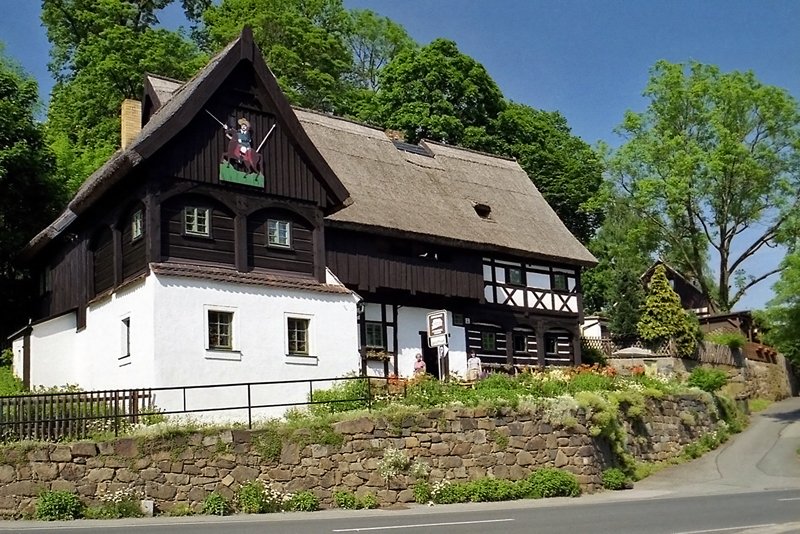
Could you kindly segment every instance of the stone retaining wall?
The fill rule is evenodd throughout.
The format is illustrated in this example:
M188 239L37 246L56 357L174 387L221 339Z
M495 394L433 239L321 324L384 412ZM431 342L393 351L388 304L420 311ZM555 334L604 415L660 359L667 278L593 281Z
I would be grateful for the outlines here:
M199 433L155 441L138 438L122 438L112 442L5 446L0 451L0 514L7 517L31 513L36 496L43 490L75 490L88 503L104 494L124 488L136 488L155 502L157 510L165 511L178 504L188 504L197 511L211 490L231 498L240 484L260 477L285 492L312 490L326 507L331 506L333 491L346 488L358 493L373 492L383 504L413 501L413 478L404 474L386 482L376 470L386 448L393 447L404 451L409 458L427 463L431 467L430 480L468 480L488 476L512 479L523 478L536 468L557 466L575 474L585 491L600 489L600 473L615 462L608 442L594 432L581 411L564 426L538 408L531 413L504 408L495 413L483 408L438 409L391 419L384 417L363 417L338 423L333 428L342 437L342 445L304 445L283 441L279 459L269 461L259 454L264 431L227 430L213 435ZM628 433L628 450L640 460L664 460L678 455L684 445L717 428L717 416L700 397L685 396L648 402L646 416L624 422Z

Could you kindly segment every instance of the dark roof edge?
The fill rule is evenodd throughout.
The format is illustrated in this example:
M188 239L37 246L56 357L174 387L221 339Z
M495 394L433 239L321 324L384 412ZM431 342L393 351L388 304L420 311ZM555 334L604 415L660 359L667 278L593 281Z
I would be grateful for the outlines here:
M428 139L423 139L418 143L422 146L428 143L444 147L475 154L492 158L514 162L517 162L516 158L506 156L482 151L468 148L457 145L453 145Z
M389 237L400 237L408 239L414 239L434 244L472 250L482 252L479 248L488 251L520 257L534 261L539 260L554 263L566 263L583 267L593 267L597 265L597 260L592 261L573 258L551 256L530 251L499 246L488 243L479 243L403 230L351 222L325 219L324 224L332 228L365 232L364 231Z

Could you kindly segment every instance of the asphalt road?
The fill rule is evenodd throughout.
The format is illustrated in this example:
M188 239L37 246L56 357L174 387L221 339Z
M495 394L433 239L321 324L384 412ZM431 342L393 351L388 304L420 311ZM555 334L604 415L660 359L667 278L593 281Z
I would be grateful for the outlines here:
M794 398L775 405L765 412L756 416L748 429L723 447L693 462L667 469L637 484L633 491L605 492L574 499L556 499L427 507L414 505L403 509L360 511L333 510L320 512L217 518L201 517L55 523L19 522L0 523L0 532L82 534L93 532L172 534L261 534L265 533L308 534L361 532L387 533L480 534L496 532L506 534L616 533L621 534L704 534L708 533L755 534L800 533L800 460L796 452L800 446L800 398Z

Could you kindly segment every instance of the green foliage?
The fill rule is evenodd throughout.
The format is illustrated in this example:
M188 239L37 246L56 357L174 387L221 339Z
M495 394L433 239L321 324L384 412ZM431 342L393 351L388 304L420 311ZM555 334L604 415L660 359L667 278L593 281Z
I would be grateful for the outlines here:
M313 391L310 396L310 401L316 403L321 403L309 406L311 413L316 415L349 411L361 409L367 409L369 405L368 399L370 394L368 379L364 378L357 379L349 379L338 382L328 389L322 389Z
M659 247L678 268L699 285L706 298L716 301L721 310L730 310L749 289L767 277L747 274L746 261L777 241L793 241L797 231L799 205L795 201L800 182L798 151L800 147L800 112L796 101L783 89L762 84L752 72L721 72L717 67L698 63L678 64L660 61L654 65L644 94L651 102L644 113L627 112L618 132L627 140L609 157L608 172L613 190L629 199L639 215L658 235ZM708 266L711 248L720 262L712 269ZM710 282L711 272L717 273L717 281ZM759 231L743 232L757 227Z
M378 507L379 505L377 498L373 494L368 493L359 498L351 491L345 490L334 491L334 502L337 507L344 509L373 509Z
M610 376L589 372L586 373L580 373L573 377L568 386L568 393L574 393L584 391L611 391L617 388L615 379Z
M675 341L678 357L690 357L694 355L700 334L699 324L695 318L682 308L679 296L674 291L667 280L665 267L660 263L655 269L648 285L644 308L637 326L640 337L644 340L654 345L658 345L671 339Z
M694 368L691 372L687 382L689 386L696 387L710 393L714 393L723 387L727 383L728 377L727 373L723 370L704 366L700 366Z
M603 471L601 476L603 487L610 490L617 490L626 489L628 486L628 478L624 471L618 468L610 468Z
M68 491L44 491L38 497L36 502L34 515L35 519L48 521L77 519L81 517L84 509L84 506L77 495Z
M747 426L748 422L747 415L742 412L738 407L735 401L723 395L716 394L713 399L722 419L727 424L727 431L731 433L739 433Z
M182 517L194 515L191 509L187 504L177 504L171 508L167 511L166 515L170 517Z
M753 399L748 399L748 407L749 411L754 413L759 412L764 410L774 402L768 399L758 398Z
M638 325L641 318L645 299L644 291L638 273L626 268L621 268L614 278L614 284L610 296L613 305L609 308L608 314L610 319L609 328L615 338L624 340L635 339L638 335Z
M781 263L782 270L780 278L773 287L774 297L768 303L766 313L763 319L769 326L765 334L765 341L776 348L796 365L800 366L800 250L795 250L788 253Z
M579 496L581 492L579 483L574 475L566 471L554 468L545 468L534 471L527 479L531 485L532 495L545 498L550 497L574 497Z
M706 335L706 339L716 344L726 346L732 349L741 349L747 343L747 338L740 332L729 331L725 330L726 331L716 332Z
M303 511L307 512L319 510L319 500L313 492L306 490L307 491L302 491L292 494L286 505L286 509L289 511Z
M415 483L413 490L415 501L420 504L425 504L432 501L432 488L430 483L424 480L420 480Z
M139 501L125 500L118 503L104 503L98 506L90 506L83 512L83 517L87 519L109 519L132 518L143 517L143 515Z
M345 38L353 60L352 70L346 77L352 81L356 88L365 89L375 91L379 89L379 73L388 63L402 51L413 48L415 44L402 26L385 17L380 16L369 10L355 9L348 12L349 23Z
M500 90L481 64L459 51L455 43L445 39L436 39L428 45L419 49L407 49L397 55L382 71L380 77L381 90L377 95L377 106L380 124L403 131L407 140L412 143L424 138L454 144L460 143L464 138L468 128L484 129L489 123L506 105Z
M223 516L227 515L232 511L229 502L223 496L216 492L211 492L205 499L202 506L202 513L206 515L212 515Z
M22 381L14 375L12 368L4 366L0 368L0 396L16 395L24 393L24 387Z
M189 79L207 60L195 44L180 33L157 27L156 8L170 4L172 0L133 3L116 0L97 2L86 0L44 0L41 17L51 43L51 71L57 80L51 95L46 131L48 142L56 156L60 178L72 192L120 146L120 105L124 98L141 99L144 73L151 72L178 79ZM182 0L185 6L194 5L186 11L195 13L207 4L208 0Z
M551 468L545 468L534 471L525 480L513 481L489 477L478 479L473 481L456 483L445 480L436 483L431 486L424 484L418 484L414 487L416 502L422 503L431 501L437 504L448 504L468 502L492 502L514 500L529 498L541 498L565 496L580 496L580 487L576 478L573 474L559 469Z
M264 485L259 481L248 481L240 486L236 496L237 507L239 511L249 514L256 514L265 512L266 505L264 497Z
M271 420L256 434L252 438L253 449L264 459L270 461L277 461L280 457L282 450L282 438L280 430L280 425L279 421Z

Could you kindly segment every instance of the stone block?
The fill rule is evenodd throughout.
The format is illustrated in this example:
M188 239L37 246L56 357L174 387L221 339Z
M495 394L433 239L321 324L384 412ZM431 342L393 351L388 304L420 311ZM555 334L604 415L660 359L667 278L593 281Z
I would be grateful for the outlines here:
M31 497L36 496L45 488L44 485L39 482L29 480L23 481L13 482L0 487L0 495L5 496L5 495L18 496L27 496Z
M269 472L269 477L273 480L283 482L291 480L292 476L290 471L285 469L271 469Z
M446 455L450 454L450 446L446 443L433 443L430 448L431 454L436 455Z
M133 438L122 438L114 441L114 454L126 458L135 458L139 456L138 441Z
M153 481L157 479L162 473L161 471L155 468L148 468L140 471L139 476L141 480L148 481Z
M281 450L280 461L283 464L292 465L296 465L300 463L300 448L298 444L294 443L285 443Z
M516 464L520 466L526 466L530 465L534 463L534 457L527 451L520 451L516 456Z
M75 492L76 486L75 482L71 481L63 480L54 480L51 485L50 489L53 491L66 491L71 493Z
M0 465L0 483L7 483L15 480L17 475L16 471L13 466L9 465Z
M49 457L50 461L55 462L72 462L72 455L70 447L65 445L60 445L55 447L55 449L50 452Z
M47 448L38 448L29 452L28 457L29 461L36 462L46 462L50 460L49 455Z
M87 497L94 497L97 492L97 483L84 483L77 486L76 491L79 495Z
M197 487L193 487L188 494L188 500L195 502L202 502L206 497L208 492L201 488Z
M463 457L469 454L472 448L472 444L470 443L461 442L454 444L451 453L454 456Z
M86 477L88 481L96 483L100 482L109 481L113 479L114 474L114 470L110 468L97 468L89 471Z
M124 460L124 459L112 456L108 456L103 461L103 466L111 468L120 468L129 465L129 461Z
M361 434L367 434L372 433L375 428L375 422L371 419L367 417L352 419L354 420L342 421L334 424L333 428L335 432L346 435Z

